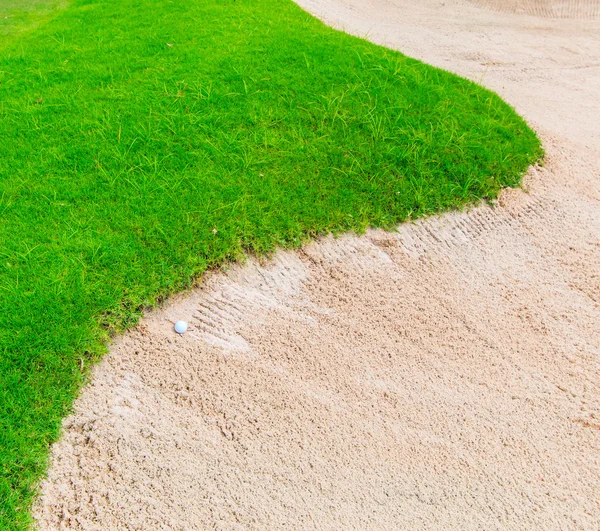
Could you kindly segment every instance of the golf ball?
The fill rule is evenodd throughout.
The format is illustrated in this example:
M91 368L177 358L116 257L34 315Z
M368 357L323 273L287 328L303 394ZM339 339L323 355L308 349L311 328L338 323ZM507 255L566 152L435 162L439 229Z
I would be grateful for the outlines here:
M180 320L175 323L174 328L176 332L180 334L184 334L187 330L188 326L187 322Z

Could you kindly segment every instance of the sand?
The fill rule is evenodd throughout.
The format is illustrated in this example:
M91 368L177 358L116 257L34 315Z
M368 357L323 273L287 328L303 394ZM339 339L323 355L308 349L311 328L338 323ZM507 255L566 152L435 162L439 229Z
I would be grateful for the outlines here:
M462 529L599 530L600 514L600 25L593 2L514 2L502 11L500 1L301 0L302 5L329 23L483 83L503 95L542 135L547 153L546 167L532 169L526 180L527 191L505 190L496 207L484 206L400 226L397 233L372 231L361 237L324 238L297 252L282 252L266 263L251 262L211 276L197 289L148 314L136 329L116 340L77 401L59 442L53 446L50 468L34 513L41 530L344 529L375 530ZM192 329L181 338L172 332L172 320L188 319Z

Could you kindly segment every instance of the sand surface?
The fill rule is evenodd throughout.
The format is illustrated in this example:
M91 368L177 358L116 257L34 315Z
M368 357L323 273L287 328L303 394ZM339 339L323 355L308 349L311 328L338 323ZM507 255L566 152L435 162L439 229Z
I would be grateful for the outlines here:
M373 231L362 237L328 238L261 264L252 262L209 277L200 288L147 315L137 329L117 339L65 421L63 438L53 447L51 466L35 511L40 529L105 530L279 529L436 530L600 530L600 24L596 2L380 0L300 0L302 5L329 23L483 83L505 97L542 134L547 152L546 167L533 169L526 181L528 193L508 189L495 208L484 206L399 227L397 234ZM170 330L174 319L190 320L192 330L180 338Z

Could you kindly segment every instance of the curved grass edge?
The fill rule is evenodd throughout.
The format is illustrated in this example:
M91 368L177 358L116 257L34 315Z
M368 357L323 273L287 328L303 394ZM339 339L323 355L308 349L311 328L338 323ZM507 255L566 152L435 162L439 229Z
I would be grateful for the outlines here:
M67 413L74 397L89 374L89 366L106 351L107 342L113 334L121 332L136 323L143 310L174 293L189 287L206 271L232 260L243 260L248 253L267 255L278 247L294 248L315 237L330 233L353 231L360 233L370 226L392 229L401 221L446 210L461 208L482 199L493 200L503 186L517 186L529 165L539 161L542 156L541 145L524 121L496 95L471 82L405 57L398 53L349 36L328 28L302 11L302 18L298 13L302 10L290 2L274 2L287 12L291 20L298 17L295 23L306 33L315 32L316 38L321 40L310 53L304 55L307 70L300 73L296 64L289 68L290 76L278 81L277 87L290 100L283 102L281 114L265 118L276 120L285 118L286 107L297 95L284 93L291 77L296 81L313 69L320 69L320 75L326 77L332 73L318 64L328 46L344 51L343 47L353 45L358 57L351 60L342 53L338 53L338 59L344 64L342 73L346 76L348 89L346 96L333 90L319 95L325 99L307 97L305 101L316 106L300 116L294 124L308 122L319 134L311 136L311 131L303 132L301 128L295 129L292 135L283 135L282 145L294 142L300 153L289 155L285 149L271 145L279 157L283 152L291 163L283 167L261 163L260 157L253 161L251 148L243 144L244 135L253 128L243 127L237 131L238 137L218 139L216 152L227 146L235 156L219 160L226 169L225 174L246 190L247 194L239 194L216 179L210 182L226 196L220 204L217 197L211 198L216 202L213 210L204 217L191 218L187 226L202 225L202 237L211 241L202 252L203 260L197 260L171 247L170 252L177 253L169 264L159 263L160 267L174 268L167 283L160 284L161 279L152 278L150 289L137 290L140 271L131 285L124 281L120 284L125 291L112 298L107 296L108 306L103 314L93 313L82 322L94 330L88 335L78 328L69 331L68 342L57 338L49 345L33 345L45 352L29 352L27 360L31 365L18 378L27 378L32 391L39 376L49 370L65 371L69 373L61 380L50 380L40 385L65 385L65 393L49 393L56 402L51 408L54 414L34 434L23 437L19 444L24 455L20 456L13 451L12 460L1 457L0 492L8 493L8 506L0 507L0 522L9 530L12 526L23 528L30 524L29 507L39 478L45 467L48 445L57 438L60 426L60 418ZM373 104L377 97L385 98L387 89L398 86L394 73L394 61L415 72L409 83L418 84L420 79L434 88L459 86L462 95L472 89L473 97L482 100L474 106L502 116L529 139L529 146L512 171L492 182L469 182L467 178L454 182L450 179L447 184L457 188L447 198L436 197L437 191L429 189L430 181L420 180L416 171L413 182L404 183L401 193L393 187L400 181L388 161L401 156L401 150L382 154L390 140L389 132L395 128L393 123L385 123L386 115L379 109L372 113L361 111L365 120L353 123L353 106L346 113L340 103L345 98L355 98L358 103L356 109ZM64 246L65 252L75 252L86 264L85 275L94 275L94 266L109 267L110 261L123 256L128 259L149 247L153 249L170 245L165 233L175 233L176 225L169 225L154 209L144 210L145 205L132 202L135 208L141 209L139 220L148 219L156 224L149 233L142 234L145 241L136 243L120 236L108 245L135 245L131 254L121 255L113 250L94 247L94 231L102 229L117 231L119 223L129 223L124 216L111 223L95 227L79 217L91 213L80 209L77 202L82 196L71 196L61 187L62 196L41 200L52 188L45 189L37 183L27 181L27 171L39 176L49 167L45 165L18 167L19 158L35 159L35 154L47 130L46 125L59 124L46 145L51 147L52 140L64 141L85 133L74 129L74 122L52 111L50 105L57 104L77 110L84 108L85 100L76 101L60 91L53 90L57 80L62 83L74 78L85 85L86 79L64 66L81 58L81 40L72 49L63 44L53 50L61 53L62 67L58 61L52 62L51 57L34 40L45 38L44 44L51 45L54 35L67 33L75 21L84 19L103 7L110 7L110 3L79 1L53 19L48 24L20 37L13 51L21 55L8 61L33 70L31 64L49 78L35 85L21 86L20 96L26 98L25 104L14 97L9 104L15 107L7 112L6 99L0 101L4 105L2 117L6 120L17 117L31 124L41 124L42 129L35 133L33 142L12 152L14 156L5 166L17 172L33 189L26 192L21 185L15 197L34 209L36 215L44 217L44 210L59 208L61 199L77 215L53 218L59 236L56 242L49 237L41 243L42 249L55 245L54 252ZM87 175L89 179L83 184L90 187L84 192L95 201L113 201L115 196L94 188L94 182L98 180L108 186L112 180L134 175L133 183L121 183L133 197L136 193L146 194L143 199L153 198L151 187L156 185L164 194L170 180L181 175L187 187L194 185L193 175L185 173L188 169L166 166L161 169L164 179L152 172L152 162L144 161L153 151L164 152L160 139L169 133L169 128L188 127L184 110L178 108L167 128L144 132L144 149L133 153L137 158L129 158L135 144L127 151L111 151L111 145L98 141L99 155L95 160L93 153L86 151L86 145L77 146L82 152L82 166L74 169L68 165L73 155L68 149L66 153L47 152L66 165L54 168L58 174L54 186L66 179ZM159 98L156 80L145 78L142 83L134 77L120 79L121 87L130 84L134 89L127 97L143 106L145 102L152 100L153 109L159 109L164 115L174 106L162 104L161 98L174 98L175 105L181 105L189 92L195 91L199 95L194 103L202 112L208 108L204 103L212 97L224 105L237 105L241 96L252 90L251 77L237 74L220 80L227 90L207 95L207 85L200 83L193 87L178 84L177 75L167 80L169 84ZM328 152L325 162L339 164L335 172L326 173L326 164L316 164L324 178L313 181L309 180L298 186L290 181L281 189L277 187L281 179L289 178L291 168L299 167L304 172L311 168L302 160L313 157L316 161L321 149ZM48 254L42 256L32 242L17 241L9 251L10 268L20 261L32 272L35 268L31 262L47 260ZM110 136L111 142L120 141L129 133L107 122L100 108L87 125L91 129L98 126L96 141L103 134ZM254 228L258 222L267 224L266 234L246 233L228 225L228 217L238 216ZM19 364L20 349L24 344L2 335L5 360ZM68 225L75 217L80 223L79 230L92 238L74 246L68 239ZM15 305L25 311L30 309L44 312L46 306L56 309L47 299L35 301L21 298ZM383 190L390 195L401 195L410 191L410 201L400 206L387 198L376 205L373 197L381 195ZM260 107L266 103L260 98L254 102L247 98L236 107L249 116L260 111ZM163 60L162 54L179 45L163 39L162 45L150 41L153 56ZM452 113L452 109L444 107L444 89L437 94L424 94L425 101L440 106L440 112ZM346 154L356 158L358 166L378 156L380 163L366 171L342 160ZM232 71L244 69L244 61L252 61L248 56L236 62L235 54L225 59ZM12 127L3 127L2 132L10 132L13 139L22 139L22 125L15 122ZM465 116L470 127L481 127L486 134L493 128L479 124L479 116ZM18 74L9 79L12 87L33 78L29 71L19 78ZM98 79L87 94L99 98L108 98L110 91L98 92ZM19 336L19 329L24 324L5 317L5 324ZM273 207L275 203L286 204L294 214L291 218ZM337 151L340 145L350 146L359 145L366 151L351 150L340 155ZM263 211L253 211L248 198L263 200ZM25 326L30 333L43 333L44 329L26 320ZM269 183L268 193L261 195L261 186L256 186L254 180L261 175L260 181ZM445 161L432 159L426 170L433 173ZM319 133L335 135L338 140L331 145L321 139ZM345 191L344 184L349 181L355 186L356 194L352 196ZM178 209L184 204L173 197L171 203L161 203L160 207L167 205ZM371 84L361 85L361 79L356 79L356 70L368 77ZM25 214L14 202L8 206L17 215L14 219ZM87 288L73 277L67 280L78 290ZM134 91L149 85L151 89L138 99ZM77 347L68 355L64 355L64 347L76 341ZM34 415L49 415L44 405L40 404ZM377 169L389 174L389 179L378 181ZM100 76L107 74L89 67L86 74ZM327 201L312 194L311 186L317 187ZM117 97L109 103L124 112ZM424 144L431 138L424 133L424 137L413 137ZM149 258L139 266L145 269L154 262ZM43 233L43 227L37 222L29 226ZM65 315L77 316L77 309L71 307ZM378 75L387 81L380 87L376 86ZM63 358L57 360L46 354L48 349L52 355L59 353ZM4 186L8 181L0 169L0 181ZM346 172L345 180L336 180L339 172ZM85 368L83 372L76 370L82 358ZM473 151L470 143L465 143L464 148L469 154ZM461 164L458 155L447 164ZM264 127L265 135L261 142L272 132L269 127ZM112 90L118 85L99 81ZM362 142L369 136L376 140L371 144ZM360 135L352 136L357 128L365 129ZM294 194L295 200L291 206L285 203ZM102 279L97 278L93 287L98 289ZM57 296L70 301L68 292ZM133 223L126 228L133 230L141 228ZM15 191L5 186L3 190L9 195ZM405 160L416 164L415 160L409 154ZM301 217L307 221L303 224L292 218ZM139 137L140 133L132 133L128 140ZM33 62L28 56L27 50L33 50ZM306 205L315 206L315 211L307 211ZM4 269L9 281L13 278L8 270ZM11 500L7 489L15 489ZM170 192L184 194L185 190L178 189ZM29 285L34 294L39 286ZM310 143L317 144L319 149L312 150ZM103 162L112 156L114 164ZM258 114L255 123L266 117ZM218 112L214 120L224 120ZM2 403L2 413L10 412ZM179 56L178 61L194 59ZM230 89L239 95L229 97ZM361 89L365 93L364 100L360 100ZM272 181L269 171L277 175ZM41 92L34 95L33 86ZM352 127L344 126L344 121L351 123ZM373 201L373 205L364 206L367 201ZM135 26L136 22L130 16L130 23ZM202 162L210 164L210 156ZM258 84L256 90L266 90ZM28 470L26 476L18 470ZM178 265L180 261L185 263L184 268ZM326 82L322 88L330 90ZM26 281L21 280L23 286L28 287ZM168 149L177 149L174 143ZM107 57L115 50L110 48ZM21 335L19 340L24 341L25 335ZM143 53L137 57L148 58ZM13 222L13 227L23 228ZM100 35L104 28L97 28ZM377 67L379 74L372 74ZM68 128L66 135L61 128ZM126 147L132 144L122 141ZM8 59L0 57L5 64ZM212 234L218 225L217 234ZM227 216L218 215L225 211ZM269 2L262 3L269 8ZM38 396L35 403L43 398ZM221 237L225 240L216 243ZM21 415L20 420L28 419ZM123 172L121 166L129 171ZM61 258L53 255L54 260ZM281 59L287 59L283 53Z

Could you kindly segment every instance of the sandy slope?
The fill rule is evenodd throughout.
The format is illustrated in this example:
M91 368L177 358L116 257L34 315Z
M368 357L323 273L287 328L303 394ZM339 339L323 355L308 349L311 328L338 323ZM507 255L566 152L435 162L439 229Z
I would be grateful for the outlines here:
M600 21L591 19L598 4L588 1L555 2L563 10L555 13L545 2L362 0L301 0L303 5L330 23L483 82L509 100L543 135L548 155L546 168L532 171L527 181L530 193L507 191L496 208L483 207L403 226L394 235L375 231L363 236L321 240L299 253L283 253L262 266L254 262L211 277L201 288L148 315L137 329L116 341L66 421L63 439L54 447L51 466L36 512L40 529L382 529L522 529L599 530L600 515ZM174 336L169 319L188 318L194 329L183 337ZM583 20L545 18L539 15L580 15Z

